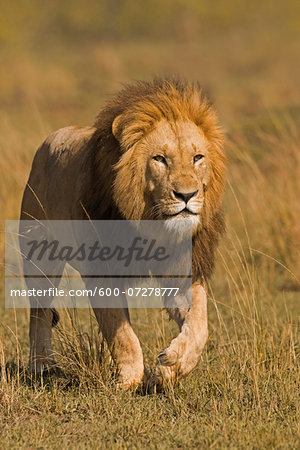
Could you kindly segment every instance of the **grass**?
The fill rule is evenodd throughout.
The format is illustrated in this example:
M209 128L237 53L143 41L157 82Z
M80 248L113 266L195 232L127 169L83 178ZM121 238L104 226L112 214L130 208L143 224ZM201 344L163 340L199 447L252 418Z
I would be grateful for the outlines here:
M71 16L60 11L49 18L44 10L41 20L45 33L35 24L25 30L22 24L22 8L16 16L7 13L7 21L0 37L7 45L1 52L0 116L1 120L0 151L1 263L3 267L3 220L18 218L22 193L35 149L52 130L72 123L90 124L108 96L120 87L120 83L140 78L150 78L152 74L178 72L191 79L199 79L210 92L227 132L228 180L224 206L227 222L227 233L219 248L215 273L209 287L209 340L197 369L172 389L153 395L118 390L114 382L114 369L104 345L98 339L95 319L89 310L63 311L61 321L54 335L55 349L63 372L40 380L29 379L25 371L29 352L27 310L9 310L4 308L4 279L0 284L0 363L2 368L0 386L0 438L2 448L111 448L300 448L300 367L299 363L300 287L300 171L298 65L299 43L296 38L299 16L296 3L290 1L262 14L252 8L250 17L230 2L232 14L222 5L215 18L204 6L201 26L192 32L187 25L178 39L168 35L164 41L155 31L151 41L144 36L136 41L130 35L119 41L116 36L99 40L93 27L82 41L74 36L74 24L81 20L81 32L94 17L85 12L82 19L74 0L74 10ZM176 333L175 326L162 311L148 309L131 311L133 325L141 341L147 366L153 369L158 351L165 346ZM62 17L68 26L65 36L59 26L54 17ZM18 25L10 35L8 26L15 20Z

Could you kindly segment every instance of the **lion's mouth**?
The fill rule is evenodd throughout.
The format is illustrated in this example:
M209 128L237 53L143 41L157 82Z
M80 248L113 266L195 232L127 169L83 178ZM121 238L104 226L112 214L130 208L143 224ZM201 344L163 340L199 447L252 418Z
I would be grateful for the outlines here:
M176 213L172 214L173 213L168 214L164 214L166 217L167 218L173 217L186 218L193 216L197 216L199 214L194 213L188 209L186 208L184 208L184 209Z

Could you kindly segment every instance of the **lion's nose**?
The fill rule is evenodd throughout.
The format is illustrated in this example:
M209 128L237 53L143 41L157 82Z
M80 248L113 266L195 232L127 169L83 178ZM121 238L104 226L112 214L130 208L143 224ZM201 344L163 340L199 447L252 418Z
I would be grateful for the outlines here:
M173 193L176 199L182 201L184 201L186 203L193 197L197 195L198 191L197 189L196 191L187 193L185 192L179 192L173 191Z

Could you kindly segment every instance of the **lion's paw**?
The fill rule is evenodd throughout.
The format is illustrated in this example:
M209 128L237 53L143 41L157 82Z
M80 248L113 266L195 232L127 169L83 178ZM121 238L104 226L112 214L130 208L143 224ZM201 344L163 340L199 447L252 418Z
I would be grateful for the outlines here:
M144 365L144 369L142 373L126 373L127 376L124 376L124 371L119 374L119 379L117 384L117 388L125 390L140 388L143 388L143 386L146 386L149 382L150 375L148 370Z
M174 350L169 347L161 351L158 355L158 364L164 366L171 366L175 365L178 360L178 352Z
M159 353L153 383L160 388L161 387L173 385L177 380L191 371L196 365L200 357L200 353L195 345L188 345L182 340L174 339L171 343L169 347L163 350Z

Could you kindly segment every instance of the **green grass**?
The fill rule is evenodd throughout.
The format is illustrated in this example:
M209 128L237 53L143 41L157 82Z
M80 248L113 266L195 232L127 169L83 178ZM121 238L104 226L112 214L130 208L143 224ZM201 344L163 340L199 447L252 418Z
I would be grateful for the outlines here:
M198 79L207 89L214 100L227 134L228 180L224 204L227 232L218 251L216 269L209 288L209 339L197 368L177 385L163 393L147 395L138 392L117 390L114 380L114 369L104 345L98 343L96 321L89 310L62 312L62 319L54 334L55 349L63 372L40 380L32 380L25 374L29 351L28 333L29 311L5 309L3 270L0 285L0 363L2 368L0 386L0 439L2 448L146 448L272 448L295 449L300 447L300 373L299 354L300 296L300 216L299 63L299 6L295 1L268 3L255 2L248 7L239 2L216 2L215 10L206 2L176 2L176 12L168 1L158 14L155 0L147 0L145 10L135 11L133 2L129 0L115 10L116 20L110 31L106 24L112 11L91 0L89 8L82 9L82 3L72 0L69 4L52 2L48 6L22 1L1 6L0 43L1 64L0 69L0 153L1 267L4 259L3 220L18 218L21 198L35 150L50 131L71 124L91 124L105 100L125 82L141 78L148 79L154 74L180 73L190 79ZM133 326L141 341L147 366L153 371L158 351L165 347L177 330L162 311L148 309L131 311Z

